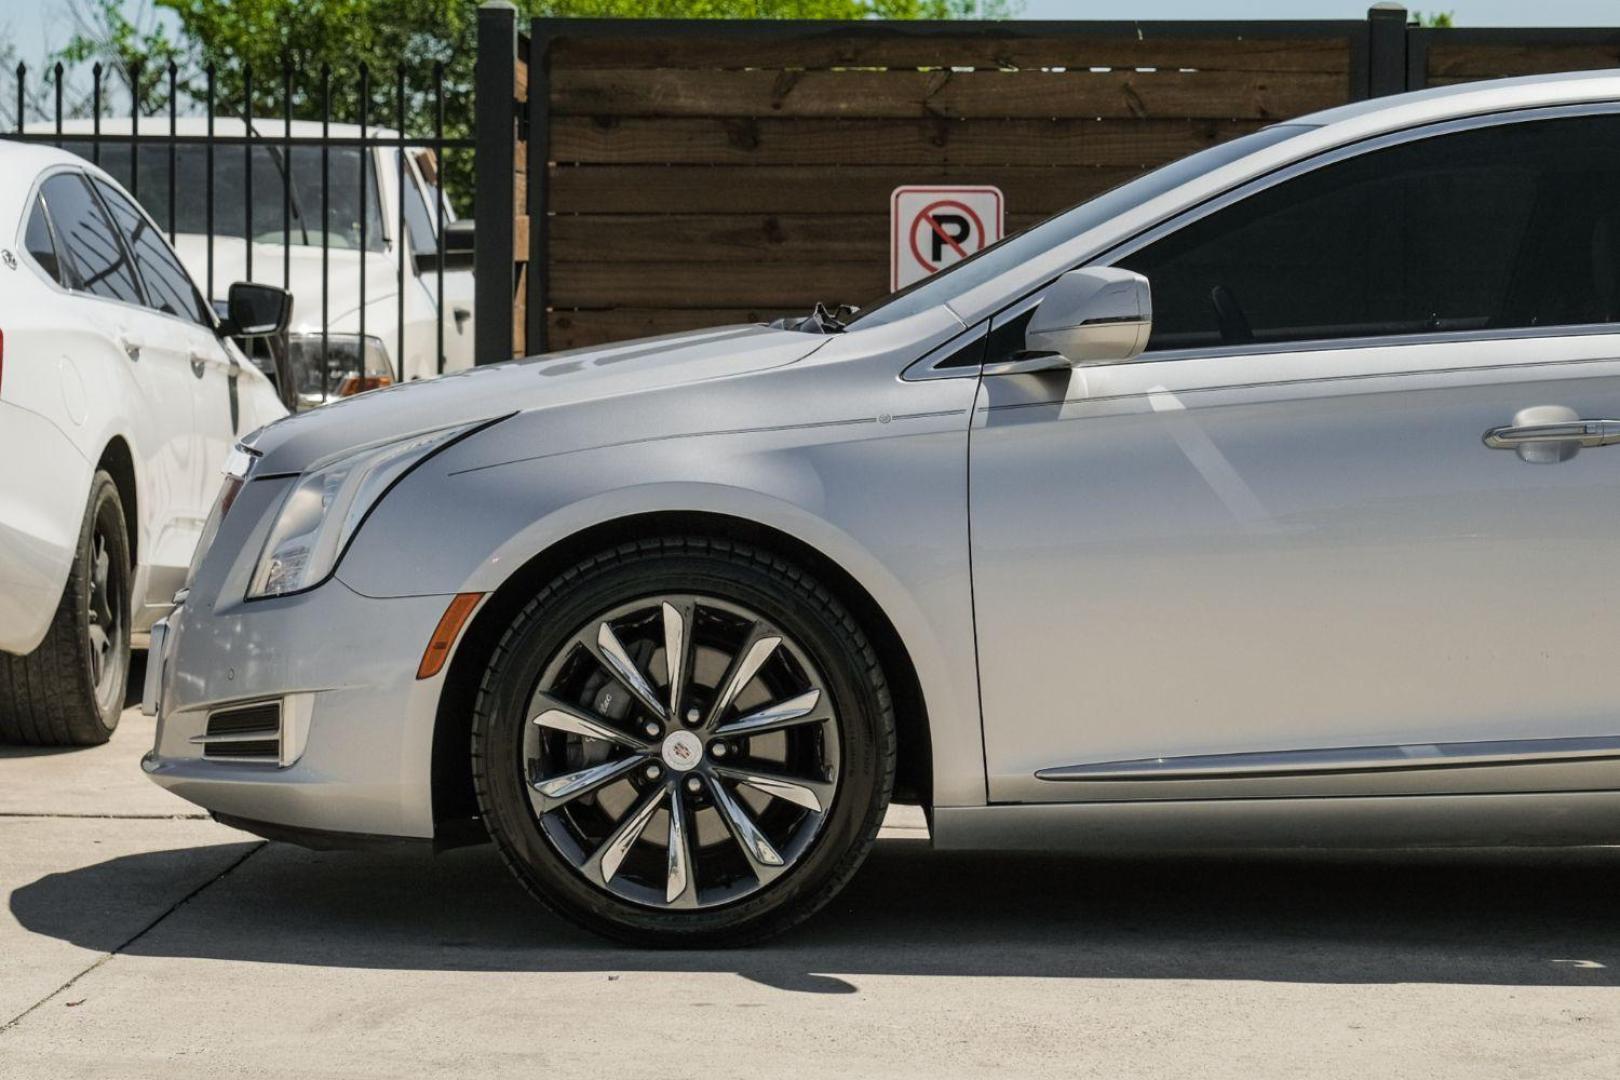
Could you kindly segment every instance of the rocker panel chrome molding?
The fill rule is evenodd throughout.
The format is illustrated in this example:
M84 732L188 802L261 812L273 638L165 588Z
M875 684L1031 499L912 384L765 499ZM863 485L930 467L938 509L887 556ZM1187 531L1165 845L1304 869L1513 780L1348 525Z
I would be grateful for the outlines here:
M1059 782L1238 779L1256 777L1374 772L1415 769L1436 769L1620 758L1620 735L1587 737L1326 748L1149 758L1080 764L1037 770L1036 779Z

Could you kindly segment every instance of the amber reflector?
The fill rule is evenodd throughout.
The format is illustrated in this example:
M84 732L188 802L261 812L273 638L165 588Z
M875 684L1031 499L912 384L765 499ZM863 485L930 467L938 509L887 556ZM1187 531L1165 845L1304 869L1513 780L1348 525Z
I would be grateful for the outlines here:
M417 674L417 679L426 679L438 674L445 664L451 648L458 637L468 618L476 607L484 594L480 593L461 593L453 598L439 621L420 662Z

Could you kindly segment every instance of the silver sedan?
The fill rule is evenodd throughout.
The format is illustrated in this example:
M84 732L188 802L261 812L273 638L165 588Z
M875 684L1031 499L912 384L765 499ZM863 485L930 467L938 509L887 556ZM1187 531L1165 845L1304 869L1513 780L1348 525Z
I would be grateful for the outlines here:
M246 829L316 845L490 840L540 900L596 931L647 944L742 944L784 930L830 900L857 869L891 800L923 805L937 846L1062 849L1620 842L1620 605L1610 593L1620 519L1620 379L1620 75L1597 73L1455 87L1350 106L1259 131L1147 174L866 308L551 355L380 391L270 425L240 447L177 610L155 633L146 702L162 719L145 767L155 781Z

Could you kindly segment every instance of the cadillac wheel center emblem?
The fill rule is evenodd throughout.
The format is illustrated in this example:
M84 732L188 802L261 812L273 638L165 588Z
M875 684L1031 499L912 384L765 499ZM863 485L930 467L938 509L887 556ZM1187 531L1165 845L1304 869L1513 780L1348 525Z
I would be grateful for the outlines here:
M681 730L670 734L662 744L661 755L667 767L673 771L686 772L696 767L702 759L703 747L700 739L693 732Z

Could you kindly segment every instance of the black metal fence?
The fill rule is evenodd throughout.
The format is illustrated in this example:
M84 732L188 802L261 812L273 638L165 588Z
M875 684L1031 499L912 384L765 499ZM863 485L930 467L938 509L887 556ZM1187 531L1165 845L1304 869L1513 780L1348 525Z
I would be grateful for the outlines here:
M124 185L167 235L210 302L219 308L232 280L280 284L294 294L294 330L281 342L255 344L254 360L275 377L289 408L308 406L392 382L437 374L472 362L471 221L457 222L442 182L447 154L472 153L472 139L446 137L444 65L437 65L430 87L409 86L404 65L380 81L364 66L342 76L325 67L312 76L285 62L267 80L245 65L224 74L211 64L192 83L171 63L151 81L139 63L115 71L93 65L86 117L71 117L62 64L35 74L25 64L16 68L16 125L2 137L63 147L96 164Z

